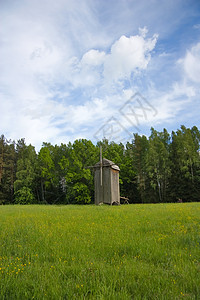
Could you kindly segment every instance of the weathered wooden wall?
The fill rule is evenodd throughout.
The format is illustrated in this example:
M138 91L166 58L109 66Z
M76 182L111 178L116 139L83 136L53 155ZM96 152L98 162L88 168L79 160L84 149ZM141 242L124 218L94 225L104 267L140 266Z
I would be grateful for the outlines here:
M116 203L120 204L120 199L119 178L119 170L118 166L114 165L114 163L108 160L104 159L103 158L102 175L102 187L101 184L101 180L100 175L101 177L100 168L100 164L98 163L94 166L95 170L95 204L98 205L101 203L111 204Z

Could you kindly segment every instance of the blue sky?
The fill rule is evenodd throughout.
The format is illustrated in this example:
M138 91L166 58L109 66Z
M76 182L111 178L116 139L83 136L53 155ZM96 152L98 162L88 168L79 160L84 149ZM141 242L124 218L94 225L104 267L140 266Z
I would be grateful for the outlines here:
M79 138L86 138L95 142L104 137L117 142L130 140L133 133L149 135L151 126L160 131L165 128L170 132L177 129L183 124L190 128L194 125L200 127L200 0L139 0L108 0L84 0L80 1L70 0L17 0L0 0L0 108L1 114L0 133L11 139L25 138L27 143L32 143L38 150L44 141L54 144L67 143Z

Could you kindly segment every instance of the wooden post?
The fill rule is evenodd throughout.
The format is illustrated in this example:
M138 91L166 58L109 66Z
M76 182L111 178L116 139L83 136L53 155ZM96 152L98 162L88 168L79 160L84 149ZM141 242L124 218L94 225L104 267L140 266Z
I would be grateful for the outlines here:
M103 203L104 202L103 189L104 189L103 186L103 166L102 151L102 145L100 145L100 184L99 189L100 195L99 199L100 197L100 203Z
M102 168L103 167L102 164L102 147L100 144L100 186L102 186L103 179L103 175Z

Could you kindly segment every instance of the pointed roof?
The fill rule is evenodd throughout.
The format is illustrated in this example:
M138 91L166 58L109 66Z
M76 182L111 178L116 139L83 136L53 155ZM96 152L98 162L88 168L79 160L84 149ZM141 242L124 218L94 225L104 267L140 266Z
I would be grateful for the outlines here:
M113 169L120 171L119 167L113 162L107 159L103 158L102 161L102 166L105 167L111 167ZM100 161L94 165L94 168L100 168Z

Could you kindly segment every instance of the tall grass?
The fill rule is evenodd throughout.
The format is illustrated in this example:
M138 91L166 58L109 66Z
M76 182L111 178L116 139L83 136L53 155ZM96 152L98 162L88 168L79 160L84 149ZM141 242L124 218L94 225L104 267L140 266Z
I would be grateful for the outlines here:
M178 204L136 205L126 205L118 207L100 206L0 206L0 299L113 299L200 299L200 203Z

